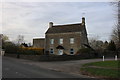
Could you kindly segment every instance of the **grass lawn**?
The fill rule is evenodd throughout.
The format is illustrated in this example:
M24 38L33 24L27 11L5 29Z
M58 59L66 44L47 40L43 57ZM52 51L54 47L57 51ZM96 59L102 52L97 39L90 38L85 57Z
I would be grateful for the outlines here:
M93 76L101 77L106 78L119 78L120 72L120 61L103 61L105 62L102 61L100 62L88 63L83 65L81 69L82 73L85 74Z

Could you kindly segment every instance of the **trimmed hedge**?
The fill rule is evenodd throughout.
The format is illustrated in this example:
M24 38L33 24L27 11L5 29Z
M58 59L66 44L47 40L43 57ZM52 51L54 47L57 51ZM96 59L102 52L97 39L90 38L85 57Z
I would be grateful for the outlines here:
M21 49L18 53L18 54L29 55L43 55L43 49L39 50L26 49Z

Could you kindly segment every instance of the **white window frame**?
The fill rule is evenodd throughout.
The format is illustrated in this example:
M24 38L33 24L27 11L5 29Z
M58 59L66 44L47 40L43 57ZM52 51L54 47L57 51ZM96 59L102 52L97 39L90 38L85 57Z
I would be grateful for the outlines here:
M63 44L63 38L60 38L59 40L59 44Z
M54 49L51 48L50 50L50 54L55 54L54 53ZM53 53L51 53L51 52L52 52Z
M70 44L74 44L75 40L74 38L70 38Z
M50 44L54 44L54 39L50 39Z
M63 50L59 49L58 51L58 55L63 55Z
M71 55L75 54L74 53L74 50L72 47L70 50L70 56ZM73 49L73 51L71 51L71 49ZM71 54L72 52L73 52L73 54Z

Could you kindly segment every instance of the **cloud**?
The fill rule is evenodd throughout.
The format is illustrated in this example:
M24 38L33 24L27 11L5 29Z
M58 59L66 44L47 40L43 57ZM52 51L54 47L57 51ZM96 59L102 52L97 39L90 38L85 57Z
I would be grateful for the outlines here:
M114 24L115 20L114 16L115 11L114 11L112 6L108 3L94 3L84 2L86 3L80 2L71 2L67 3L63 2L56 3L56 2L51 3L47 2L9 2L5 2L3 3L2 12L3 16L2 21L0 21L0 23L2 23L3 28L2 29L3 33L9 36L11 40L14 40L18 37L16 36L20 34L24 35L27 42L31 42L33 37L44 37L44 34L45 32L48 28L48 22L53 21L54 24L65 24L72 23L81 22L82 13L85 12L86 21L88 33L88 34L89 38L91 35L89 35L89 34L98 35L104 35L104 33L110 33ZM101 39L104 40L108 40L109 35L106 36L101 36Z
M0 34L2 34L2 3L0 3Z

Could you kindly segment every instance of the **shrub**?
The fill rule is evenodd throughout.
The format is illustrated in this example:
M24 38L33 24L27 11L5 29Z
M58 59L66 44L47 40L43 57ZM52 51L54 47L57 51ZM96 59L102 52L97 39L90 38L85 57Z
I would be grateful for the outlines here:
M44 51L44 49L43 48L39 48L27 47L22 47L20 52L22 53L20 54L29 55L43 55Z
M18 52L19 51L19 47L18 46L11 42L7 42L3 45L3 49L4 49L6 53L13 53L13 54Z
M77 53L90 53L92 50L89 48L83 48L79 49Z
M42 48L37 48L29 47L25 47L19 46L11 42L4 42L2 46L2 47L5 51L6 53L13 54L18 54L31 55L42 55L44 51L44 49Z
M111 41L108 45L107 49L111 51L115 51L116 50L116 46L114 42L115 41Z

